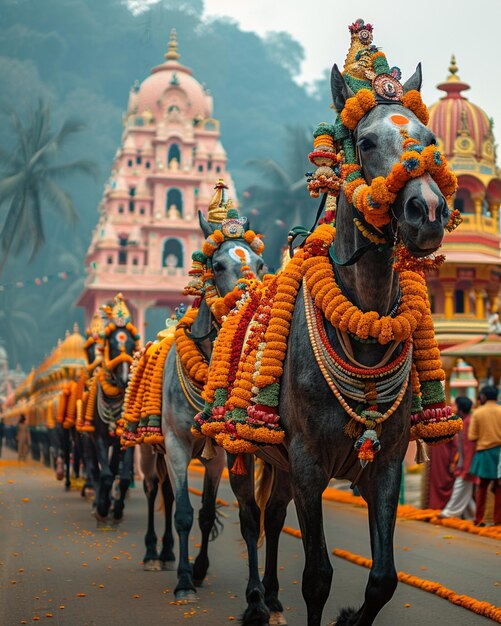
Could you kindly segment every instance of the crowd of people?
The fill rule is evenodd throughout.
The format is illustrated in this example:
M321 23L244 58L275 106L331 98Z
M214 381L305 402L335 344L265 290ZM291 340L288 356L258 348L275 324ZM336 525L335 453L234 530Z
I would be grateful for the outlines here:
M489 489L494 495L493 523L497 525L501 524L501 407L498 403L498 388L488 384L479 391L479 406L472 411L473 403L469 398L462 396L455 398L456 410L463 420L463 429L456 438L444 445L431 448L430 459L428 508L441 510L441 517L458 517L470 520L476 525L485 525L486 505Z

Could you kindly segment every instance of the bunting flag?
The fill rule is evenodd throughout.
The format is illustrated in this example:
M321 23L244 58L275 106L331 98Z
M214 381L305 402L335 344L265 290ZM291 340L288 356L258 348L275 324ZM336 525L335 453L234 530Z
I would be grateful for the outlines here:
M3 292L14 289L21 289L32 285L41 286L52 282L56 280L64 281L71 277L79 276L83 274L83 271L62 271L53 274L45 275L31 279L2 284L0 284L0 292Z

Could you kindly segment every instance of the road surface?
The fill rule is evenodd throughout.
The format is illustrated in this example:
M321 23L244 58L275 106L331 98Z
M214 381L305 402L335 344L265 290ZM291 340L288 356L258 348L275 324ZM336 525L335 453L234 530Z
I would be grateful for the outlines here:
M144 572L141 565L145 527L145 501L140 484L133 490L126 504L126 518L118 531L97 531L88 503L75 491L65 492L51 471L36 462L21 466L14 460L0 460L0 626L10 626L37 621L54 623L63 626L102 626L119 625L149 626L153 624L182 625L188 619L202 626L218 626L236 621L244 608L246 573L245 549L239 535L238 512L227 481L223 481L220 496L230 504L222 509L225 516L223 533L210 547L211 568L196 605L174 605L175 572ZM398 520L395 539L397 570L435 581L460 593L501 606L501 542L419 522ZM434 626L438 625L475 626L494 622L438 597L401 583L393 599L376 620L380 626ZM325 507L325 526L329 548L340 548L370 558L366 511L358 507L326 502ZM301 594L301 577L303 558L301 541L283 533L280 552L281 597L289 625L298 626L306 624L306 613ZM359 606L369 570L333 556L334 580L324 615L325 624L334 618L339 606ZM287 525L298 528L293 506L289 507ZM196 553L199 532L196 526L191 535L192 554ZM201 475L191 474L192 486L201 489ZM192 502L196 508L200 499L192 495Z

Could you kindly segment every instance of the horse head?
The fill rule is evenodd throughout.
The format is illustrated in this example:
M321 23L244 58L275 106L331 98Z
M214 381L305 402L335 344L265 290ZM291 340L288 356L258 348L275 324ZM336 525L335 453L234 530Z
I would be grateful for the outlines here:
M121 293L114 298L114 305L103 307L109 320L102 334L103 341L104 361L104 366L113 382L118 387L124 390L127 384L130 367L133 360L132 356L134 352L138 347L139 335L134 325L132 324L130 314Z
M373 80L374 95L362 94L371 103L366 105L358 94L354 93L335 64L332 70L331 84L334 107L342 112L347 103L362 103L362 109L351 128L357 159L365 182L369 185L376 180L387 180L390 175L395 177L402 176L402 180L392 188L393 195L388 201L387 222L375 220L372 224L389 239L399 239L413 256L421 257L434 253L441 244L450 215L444 191L451 195L453 175L442 186L434 168L441 167L445 160L435 147L436 139L433 133L424 123L426 114L420 115L416 107L412 110L406 106L406 96L410 94L419 100L420 105L425 112L419 94L422 80L420 63L413 75L403 86L389 74L382 75L379 81ZM369 197L369 201L376 212L382 202L380 198ZM350 127L349 115L343 118ZM429 166L427 159L435 160Z
M237 237L224 239L214 252L211 259L212 271L214 275L214 282L220 296L224 296L233 290L236 284L248 270L257 277L261 277L265 270L265 264L261 256L257 254L244 237L245 232L249 232L249 224L246 218L233 218L240 221L241 229ZM221 224L209 222L199 211L199 220L200 226L206 238L211 237L215 231L221 228Z

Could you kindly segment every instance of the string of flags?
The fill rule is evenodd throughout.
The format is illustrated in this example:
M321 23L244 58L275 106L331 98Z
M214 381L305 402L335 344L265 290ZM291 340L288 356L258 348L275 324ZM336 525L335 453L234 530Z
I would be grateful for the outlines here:
M14 282L10 283L0 284L0 292L2 292L14 289L21 289L32 285L41 286L57 280L64 281L71 277L80 275L83 272L73 271L63 271L52 274L46 275L32 279Z

